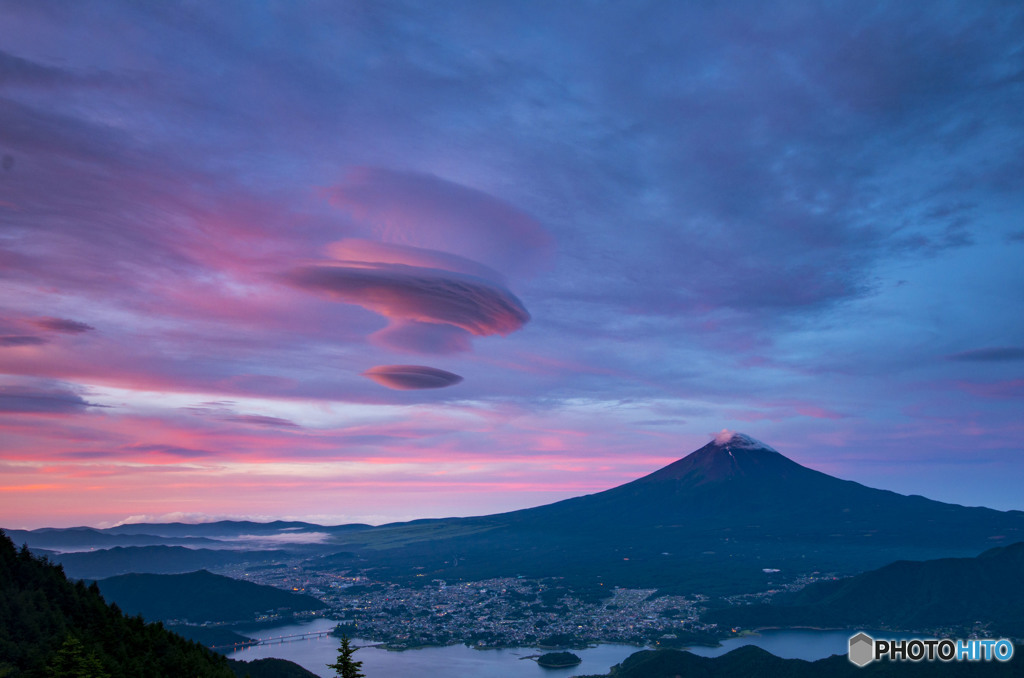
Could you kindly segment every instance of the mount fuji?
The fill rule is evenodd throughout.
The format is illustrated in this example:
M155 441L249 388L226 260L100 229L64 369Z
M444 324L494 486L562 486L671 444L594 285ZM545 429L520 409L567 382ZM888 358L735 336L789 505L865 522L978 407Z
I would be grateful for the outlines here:
M482 517L416 521L372 528L337 538L347 553L333 560L340 566L371 566L382 576L473 580L499 576L559 577L611 585L658 588L664 591L730 593L757 590L814 571L853 574L897 560L973 556L989 548L1024 540L1024 512L960 506L873 488L808 469L748 435L724 432L708 444L677 461L642 478L605 491L534 508Z

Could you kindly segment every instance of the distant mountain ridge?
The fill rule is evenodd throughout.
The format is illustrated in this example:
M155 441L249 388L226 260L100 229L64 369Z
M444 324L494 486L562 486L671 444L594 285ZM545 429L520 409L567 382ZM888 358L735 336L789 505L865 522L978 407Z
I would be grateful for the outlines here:
M151 533L127 533L123 534L101 529L86 527L75 527L71 528L41 528L37 530L28 530L10 529L4 531L17 544L30 542L32 547L37 548L71 551L100 547L170 545L191 545L197 547L215 545L217 541L199 536L162 536Z
M252 551L193 549L178 546L118 547L93 551L66 553L44 553L51 561L62 565L67 575L72 578L99 579L130 573L175 574L244 563L281 562L289 557L284 550Z
M120 535L151 535L167 538L181 537L194 539L199 538L237 537L238 535L277 536L290 532L299 534L320 532L337 533L352 532L371 528L370 525L356 523L334 526L326 526L300 521L275 521L263 523L251 521L224 520L204 523L128 523L105 529L106 533Z

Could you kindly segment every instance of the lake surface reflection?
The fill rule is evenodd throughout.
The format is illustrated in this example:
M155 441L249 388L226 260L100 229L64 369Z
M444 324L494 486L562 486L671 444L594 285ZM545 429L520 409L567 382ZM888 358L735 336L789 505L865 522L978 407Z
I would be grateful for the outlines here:
M375 647L361 647L353 658L363 662L361 671L371 678L443 675L450 678L562 678L583 674L602 674L640 648L619 644L603 644L596 647L572 651L584 660L580 665L567 669L545 669L525 657L542 654L546 651L529 648L475 650L462 645L391 651ZM229 658L247 661L267 657L288 659L325 678L335 675L325 666L336 661L339 639L328 637L247 648L229 654ZM241 633L261 639L333 628L336 622L324 618L310 622ZM353 639L356 646L372 644L371 640Z
M544 669L526 657L543 654L543 650L524 648L477 650L460 645L399 651L390 651L375 647L362 647L353 657L363 662L362 671L370 678L385 678L415 675L444 675L450 678L567 678L574 675L607 673L610 668L641 648L622 644L603 644L584 650L573 650L584 662L570 669ZM780 657L813 660L847 652L850 631L775 630L756 635L725 640L720 648L694 647L689 650L701 656L718 656L743 645L756 645ZM276 657L290 660L325 678L335 675L325 667L336 660L339 639L332 637L245 648L227 656L246 661L267 657ZM269 638L333 628L336 622L327 618L309 622L241 633L259 638ZM880 632L875 637L907 638L911 635ZM372 645L372 641L353 639L356 646Z

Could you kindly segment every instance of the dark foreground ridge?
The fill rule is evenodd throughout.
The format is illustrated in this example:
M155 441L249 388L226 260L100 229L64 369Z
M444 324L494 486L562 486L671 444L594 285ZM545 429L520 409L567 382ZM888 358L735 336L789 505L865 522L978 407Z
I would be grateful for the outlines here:
M1024 676L1024 664L1019 657L1024 649L1020 646L1015 647L1014 658L1007 662L875 662L861 668L852 664L845 655L834 655L828 658L810 662L804 660L779 658L756 646L747 645L715 658L699 657L689 652L674 650L647 650L634 653L604 676L582 676L578 678L728 678L877 678L881 677L906 678L1008 678Z
M307 678L314 675L289 662L259 665L257 672L249 672L246 662L233 662L167 630L159 623L148 624L140 617L126 617L117 606L106 604L95 584L87 586L81 581L69 582L60 567L34 556L25 548L18 550L6 535L0 532L0 675L10 678L45 676L90 676L94 678L136 678L140 676L188 676L198 678L231 678L251 673L252 678Z

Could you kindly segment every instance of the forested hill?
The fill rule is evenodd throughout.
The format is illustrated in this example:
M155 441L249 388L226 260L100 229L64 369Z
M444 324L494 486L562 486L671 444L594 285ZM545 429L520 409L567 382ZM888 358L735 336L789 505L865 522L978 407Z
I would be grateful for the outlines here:
M107 606L97 587L68 581L62 569L34 556L24 547L19 552L5 533L0 540L0 674L11 678L35 676L90 676L129 677L186 675L207 678L232 678L233 674L225 658L167 631L159 624L146 624L141 617L127 617L115 606Z
M221 622L250 621L261 612L282 609L292 612L323 610L327 605L310 596L222 576L203 571L170 575L146 574L127 574L97 581L104 598L116 603L129 614L140 614L149 619L172 620L188 620L195 623L207 621Z
M140 617L127 617L114 605L107 605L95 584L87 587L83 582L69 582L61 568L31 554L27 548L17 549L7 535L0 531L0 676L7 678L81 677L98 678L160 678L168 676L186 676L198 678L229 678L245 674L249 665L229 660L166 630L160 623L148 624ZM260 672L260 676L285 675ZM287 662L289 668L302 669Z
M951 558L923 561L900 561L849 578L815 583L795 593L779 596L773 603L726 608L708 613L706 620L729 626L770 627L895 628L909 630L948 628L969 632L978 620L983 620L992 634L1016 638L1024 637L1024 541L1007 546L991 549L974 558Z

